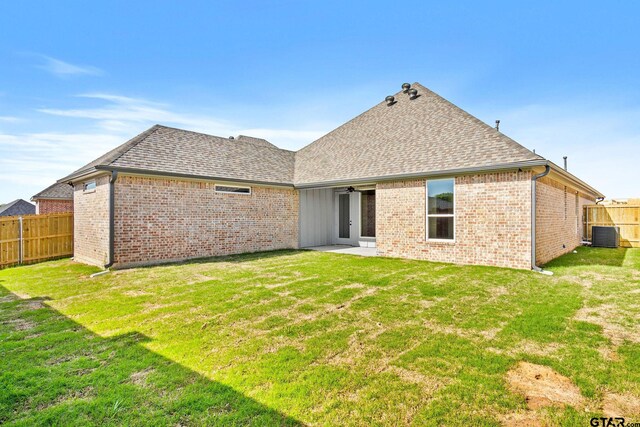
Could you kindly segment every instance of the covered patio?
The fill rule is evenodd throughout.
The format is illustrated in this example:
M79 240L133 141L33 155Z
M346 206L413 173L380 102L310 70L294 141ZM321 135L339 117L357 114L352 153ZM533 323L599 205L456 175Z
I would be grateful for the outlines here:
M325 248L330 247L341 253L351 247L358 253L357 249L371 249L363 252L375 254L376 240L376 191L373 185L364 186L348 186L333 188L316 188L300 190L300 247L314 249L318 247Z

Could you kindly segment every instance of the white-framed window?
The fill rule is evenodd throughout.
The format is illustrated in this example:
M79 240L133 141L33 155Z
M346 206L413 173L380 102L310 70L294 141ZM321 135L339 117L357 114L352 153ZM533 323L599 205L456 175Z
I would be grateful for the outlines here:
M215 188L215 192L221 193L240 194L250 195L251 193L251 187L238 186L226 185L217 185L216 183Z
M83 193L91 193L96 191L96 186L97 188L96 181L94 180L90 181L88 181L84 183L83 184Z
M436 240L453 241L455 237L455 187L454 178L442 179L428 180L426 184L426 193L427 197L426 208L426 240Z

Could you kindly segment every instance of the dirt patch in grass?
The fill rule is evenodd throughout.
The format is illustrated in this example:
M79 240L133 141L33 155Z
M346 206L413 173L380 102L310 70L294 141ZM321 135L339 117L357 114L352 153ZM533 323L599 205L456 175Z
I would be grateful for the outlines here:
M72 390L65 394L58 396L54 401L46 403L42 403L38 405L36 409L39 411L41 411L51 407L80 400L87 400L95 397L95 393L93 387L89 386L79 390Z
M23 292L17 291L13 291L13 294L19 298L22 299L27 299L31 298L31 295Z
M534 410L549 406L571 406L577 409L585 406L585 399L581 394L579 388L568 378L561 375L549 367L525 362L520 362L507 373L507 380L510 388L514 391L524 396L527 403L528 408Z
M488 340L493 340L502 330L504 326L499 326L485 330L471 329L466 329L437 323L429 320L423 322L424 326L432 332L435 333L439 333L451 335L456 335L462 338L470 340L474 342L482 342Z
M147 379L148 375L155 371L154 370L153 368L149 367L141 371L135 372L134 373L130 375L130 379L131 383L135 385L143 388L148 386Z
M509 290L504 286L497 286L499 287L490 288L489 291L491 295L495 298L509 294Z
M10 294L3 297L0 297L0 303L8 302L12 302L18 300L18 298L12 294Z
M170 304L150 303L144 303L143 306L143 310L141 310L141 313L148 313L176 305L177 304Z
M36 324L33 322L25 320L25 319L18 318L6 322L6 324L10 325L14 330L19 331L25 331L30 330L36 327Z
M608 347L600 346L597 349L598 352L604 360L611 361L615 361L619 360L618 354L617 354L616 350Z
M21 304L21 307L25 310L36 310L44 308L45 306L42 300L28 300Z
M390 365L383 371L392 373L399 377L403 382L415 384L421 387L423 391L431 395L439 388L442 386L444 381L440 378L430 376L411 370L396 366Z
M625 341L629 341L635 343L640 343L640 325L636 324L634 328L627 328L619 324L612 322L612 319L618 319L622 318L619 307L612 304L606 304L596 307L584 307L578 311L574 317L575 320L595 324L602 327L603 333L615 346L619 346Z
M131 290L123 292L123 295L132 297L145 296L151 295L151 294L142 290Z
M551 356L558 353L558 351L564 348L564 345L554 342L543 344L535 341L527 340L522 340L514 345L513 347L507 350L494 350L500 354L506 354L513 357L517 357L523 354L539 356Z
M542 427L546 425L541 419L539 413L531 411L527 411L525 412L517 412L508 414L501 418L501 424L506 427Z
M607 417L628 417L633 416L635 417L640 416L640 398L637 397L630 394L625 394L605 393L602 406L603 412Z

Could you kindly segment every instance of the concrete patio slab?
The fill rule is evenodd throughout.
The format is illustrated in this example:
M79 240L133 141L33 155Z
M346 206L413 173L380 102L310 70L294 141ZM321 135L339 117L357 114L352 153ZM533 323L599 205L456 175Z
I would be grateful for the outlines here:
M357 247L346 245L331 245L327 246L320 246L304 248L306 249L323 252L328 252L346 254L364 256L377 256L377 252L376 248L368 247Z

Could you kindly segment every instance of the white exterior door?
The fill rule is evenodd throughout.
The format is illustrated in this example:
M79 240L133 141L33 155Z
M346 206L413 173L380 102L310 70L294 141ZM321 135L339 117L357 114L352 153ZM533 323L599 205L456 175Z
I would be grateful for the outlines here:
M357 210L358 210L358 192L339 192L335 194L335 242L338 244L357 245L359 231Z

